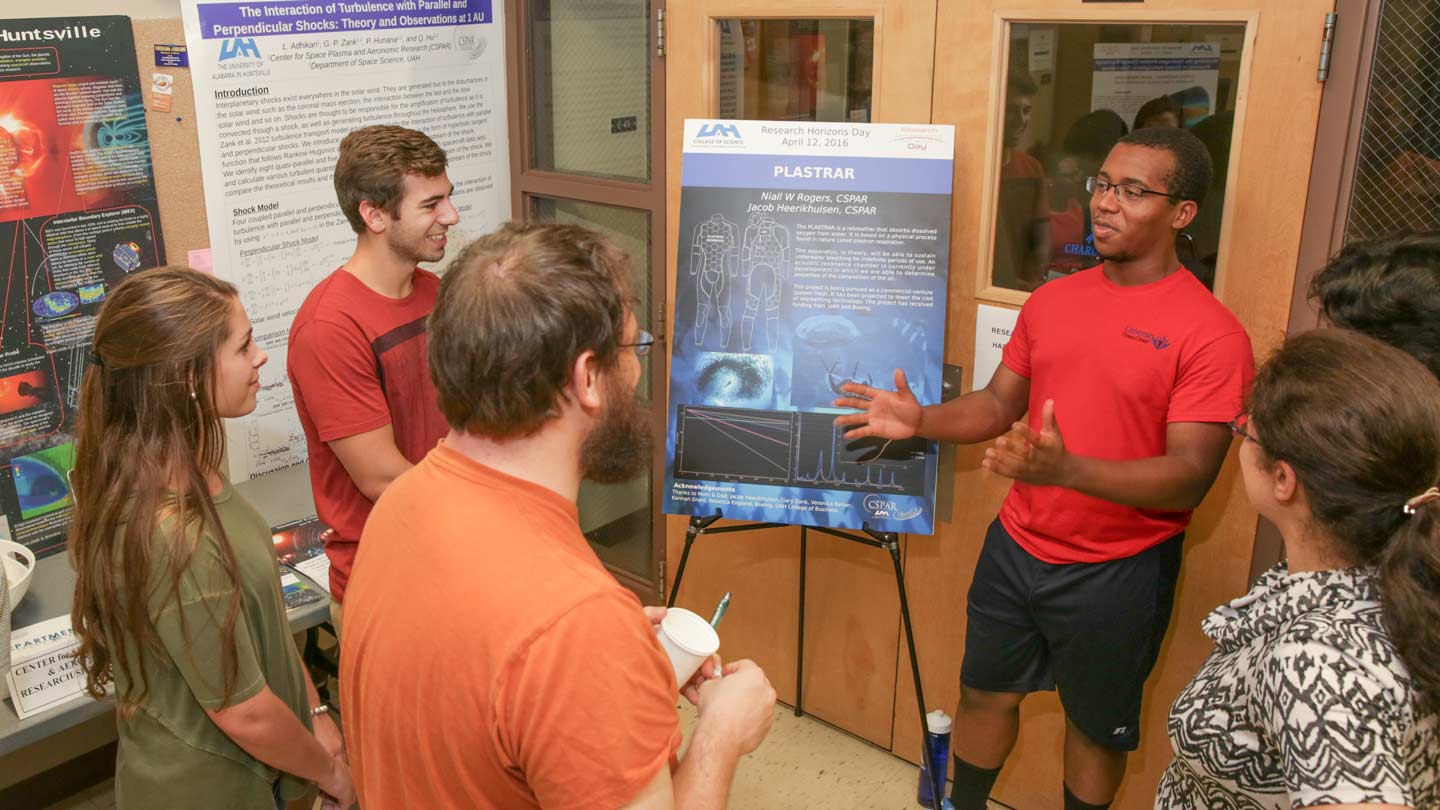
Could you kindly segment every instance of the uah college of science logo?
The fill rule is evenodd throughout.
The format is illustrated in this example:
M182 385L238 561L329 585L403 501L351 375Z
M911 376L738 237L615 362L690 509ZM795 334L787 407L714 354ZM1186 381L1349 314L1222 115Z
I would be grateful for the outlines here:
M253 37L227 39L222 43L218 62L239 58L249 58L260 59L261 55Z
M724 124L718 123L702 124L697 135L697 139L706 139L718 137L739 139L741 137L737 126L729 124Z
M734 124L719 122L701 123L693 142L707 147L722 146L729 147L740 146L744 144L739 127Z

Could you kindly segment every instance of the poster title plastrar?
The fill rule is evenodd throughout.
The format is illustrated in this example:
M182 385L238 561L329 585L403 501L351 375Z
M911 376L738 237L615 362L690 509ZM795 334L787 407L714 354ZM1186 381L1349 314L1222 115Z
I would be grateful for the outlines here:
M480 24L492 22L492 0L335 0L331 2L296 2L292 0L278 0L274 2L225 3L205 3L198 6L202 35L206 39L355 31L370 31L403 28Z

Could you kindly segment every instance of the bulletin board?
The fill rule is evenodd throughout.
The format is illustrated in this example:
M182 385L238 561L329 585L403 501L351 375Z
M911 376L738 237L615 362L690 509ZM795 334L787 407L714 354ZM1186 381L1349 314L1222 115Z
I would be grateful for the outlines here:
M185 264L190 251L208 247L209 240L200 167L199 143L196 126L191 68L159 67L155 65L155 45L185 45L182 21L178 19L132 19L139 70L146 109L146 120L153 158L154 174L162 229L170 264ZM157 71L173 77L172 109L168 112L156 112L151 109L154 95L151 78Z

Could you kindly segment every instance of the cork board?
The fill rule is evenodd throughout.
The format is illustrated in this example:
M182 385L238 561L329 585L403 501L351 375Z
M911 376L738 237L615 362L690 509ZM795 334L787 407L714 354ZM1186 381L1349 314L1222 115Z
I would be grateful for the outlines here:
M132 19L142 93L146 108L146 119L151 148L159 213L168 263L174 265L186 264L187 251L209 247L209 239L200 162L200 151L190 68L155 67L154 44L185 44L182 20L178 19ZM173 76L173 102L171 112L155 112L150 109L152 76L157 71Z

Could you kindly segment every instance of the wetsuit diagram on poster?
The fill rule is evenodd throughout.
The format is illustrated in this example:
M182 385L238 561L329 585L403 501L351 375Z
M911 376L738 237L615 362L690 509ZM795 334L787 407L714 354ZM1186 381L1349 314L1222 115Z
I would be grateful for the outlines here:
M736 269L739 249L735 225L717 214L695 226L690 262L690 274L695 277L696 309L694 340L696 346L703 346L712 310L716 313L719 339L719 346L729 348L731 323L730 280L738 273Z
M678 257L667 441L664 511L772 522L924 533L933 531L937 446L927 441L850 440L835 424L834 400L846 382L889 385L893 368L902 366L919 401L939 402L947 278L953 129L941 126L921 126L689 121L686 126L679 232L690 237L691 250Z
M774 219L767 214L756 213L751 215L744 239L742 257L746 299L744 316L742 320L742 348L748 352L754 344L755 321L763 310L768 348L773 351L779 347L779 320L782 285L788 274L790 254L788 229L775 223Z
M6 257L3 306L0 310L0 503L10 535L42 557L64 549L73 503L68 473L74 467L73 430L97 312L109 290L129 273L164 263L150 153L130 19L115 16L0 20L5 46L0 52L0 256Z

